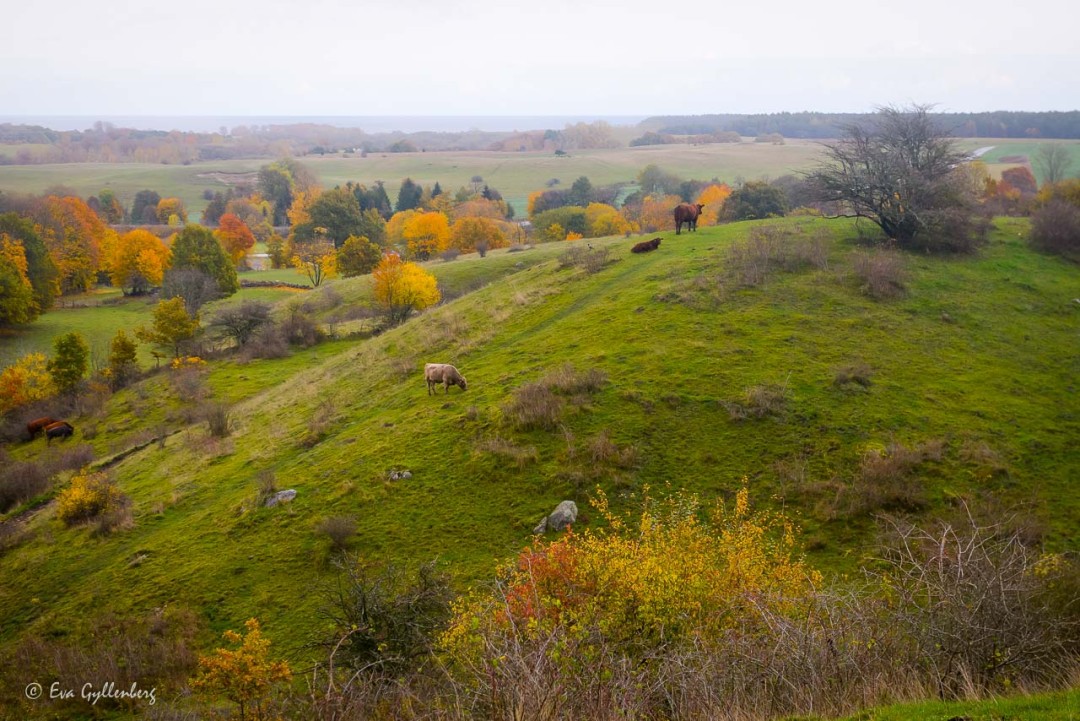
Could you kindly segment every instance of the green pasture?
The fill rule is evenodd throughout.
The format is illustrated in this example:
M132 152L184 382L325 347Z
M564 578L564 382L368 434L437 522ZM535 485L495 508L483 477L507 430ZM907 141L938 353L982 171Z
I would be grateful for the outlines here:
M848 717L843 721L956 721L961 719L965 721L1075 721L1080 718L1080 688L1066 691L974 701L952 702L925 702L902 704L872 709ZM790 721L815 721L814 716L803 720L795 719Z
M149 432L170 434L162 449L152 444L110 469L120 487L133 500L134 527L101 538L85 527L64 528L47 505L14 509L27 537L0 557L0 575L20 582L0 585L0 649L31 631L55 636L75 631L87 609L138 614L166 603L192 608L214 633L257 615L277 646L296 659L319 626L320 586L333 580L332 555L315 526L328 515L351 515L358 521L351 548L369 563L438 559L464 589L529 542L533 526L562 499L576 500L584 528L596 523L588 498L599 485L620 509L646 486L684 488L714 499L747 484L758 506L783 507L798 520L813 565L833 573L854 572L875 553L875 519L833 506L867 453L894 443L941 447L913 472L925 495L924 514L957 516L965 504L981 517L1002 520L1022 512L1050 550L1077 551L1080 504L1072 486L1079 474L1080 396L1073 391L1079 372L1075 265L1028 250L1024 221L1001 220L989 246L972 258L905 257L908 293L892 301L864 297L850 271L858 245L852 223L792 219L780 223L828 234L828 269L774 274L758 287L741 288L723 281L728 247L744 240L753 223L731 224L677 237L667 232L658 252L632 256L627 239L591 239L573 245L610 249L612 262L592 276L555 260L567 243L428 264L443 285L466 293L374 338L335 340L277 360L213 361L206 382L213 397L231 405L232 431L228 439L209 439L204 425L190 422L196 408L164 371L112 397L98 415L72 421L96 431L90 442L100 457L134 445ZM606 374L600 391L567 400L556 430L520 430L504 420L515 390L568 364ZM727 409L761 385L782 387L787 398L776 415L736 422ZM428 397L421 368L432 361L455 363L468 379L469 389ZM256 508L256 476L268 471L299 496L287 507ZM637 454L626 468L593 461L586 449L601 435ZM368 278L336 281L342 311L369 300ZM836 370L853 363L866 364L869 387L836 387ZM14 457L29 460L54 451L41 443L10 446ZM413 471L409 481L389 481L393 468ZM801 466L801 481L780 469Z

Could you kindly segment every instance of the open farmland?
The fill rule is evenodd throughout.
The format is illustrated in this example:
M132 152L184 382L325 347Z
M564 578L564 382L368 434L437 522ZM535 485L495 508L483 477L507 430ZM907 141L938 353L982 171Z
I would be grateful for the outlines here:
M708 180L714 177L730 183L742 178L774 177L810 167L819 155L817 142L795 141L782 145L762 143L651 146L602 150L571 151L567 157L557 157L550 153L514 153L482 151L415 153L371 153L368 157L308 156L301 159L327 188L351 180L369 184L383 179L392 200L396 198L401 180L407 177L428 186L437 181L447 190L466 185L477 174L514 204L519 216L524 214L527 195L555 177L567 188L576 178L585 175L595 184L632 183L641 168L651 163L682 177ZM51 185L61 184L74 188L81 195L97 194L102 188L111 187L127 205L138 190L153 189L163 196L181 197L189 211L201 212L206 203L202 196L204 189L225 190L228 177L253 173L270 160L234 160L187 165L113 164L87 163L50 165L0 166L0 191L39 193Z

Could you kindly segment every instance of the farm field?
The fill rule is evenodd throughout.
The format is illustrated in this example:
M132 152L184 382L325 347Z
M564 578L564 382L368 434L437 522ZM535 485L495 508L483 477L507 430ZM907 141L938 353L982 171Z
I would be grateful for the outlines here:
M908 295L879 302L862 296L849 268L858 248L850 222L785 220L781 226L828 233L829 269L777 274L758 287L725 289L719 279L728 247L743 240L755 223L732 224L666 239L659 253L631 256L624 238L588 241L611 250L614 262L591 276L554 260L567 244L433 264L444 288L471 292L374 339L330 341L279 360L213 361L206 382L214 397L231 405L233 435L220 441L182 420L191 403L173 389L166 371L112 397L99 416L74 421L97 430L90 442L99 458L140 442L152 428L175 431L164 444L139 451L113 467L119 486L134 501L134 527L105 538L58 523L47 504L24 517L26 540L0 557L0 573L23 581L0 588L0 649L30 631L48 634L74 632L81 608L135 614L167 602L195 609L216 634L256 614L275 643L295 655L318 625L319 586L334 574L326 542L313 529L325 516L346 514L358 518L353 550L371 562L439 559L461 584L488 577L494 567L528 542L534 523L563 498L576 500L590 526L589 495L599 485L622 507L645 485L681 487L715 499L746 485L758 505L782 504L798 518L814 565L831 573L854 571L874 550L875 520L839 505L865 453L895 443L939 449L913 472L927 510L948 515L961 501L998 519L1020 510L1052 550L1076 550L1080 508L1069 486L1080 471L1072 445L1080 430L1074 266L1027 249L1023 221L1001 220L990 246L973 259L908 256ZM518 429L505 418L516 389L568 364L606 376L598 392L564 407L558 431ZM469 391L427 397L420 370L427 361L453 362L469 379ZM783 387L785 400L777 414L738 422L728 412L755 386ZM300 495L285 509L254 508L255 478L266 470ZM625 468L588 463L581 448L601 435L636 454ZM838 387L834 382L839 367L865 363L871 380L865 388ZM367 278L336 283L343 306L368 302ZM41 458L50 451L40 442L10 448L17 459ZM313 417L334 419L310 444ZM393 468L411 469L410 482L386 480Z
M594 184L631 183L642 168L652 162L677 175L708 180L715 177L731 183L740 178L774 177L811 166L820 152L816 142L793 141L781 146L754 143L705 145L674 145L571 152L566 158L547 153L512 153L485 151L416 153L372 153L366 158L308 156L301 158L327 188L351 180L369 184L383 179L392 200L396 199L401 180L408 177L427 186L437 181L447 190L466 185L477 174L514 204L519 216L525 215L527 193L544 188L547 181L557 177L567 188L578 176L587 175ZM201 212L207 202L201 197L204 190L225 190L227 175L252 173L270 160L236 160L176 166L120 163L0 166L0 191L38 193L53 184L69 185L85 196L110 186L127 205L138 190L153 189L163 196L181 197L189 211Z

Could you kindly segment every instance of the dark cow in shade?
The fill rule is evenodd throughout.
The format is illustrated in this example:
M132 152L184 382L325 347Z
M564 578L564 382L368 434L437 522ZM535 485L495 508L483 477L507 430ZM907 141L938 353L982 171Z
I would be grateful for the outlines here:
M458 385L463 391L467 389L467 385L466 380L453 365L447 364L429 363L425 365L425 379L427 383L428 391L430 396L439 383L443 383L447 394L451 385Z
M45 427L44 431L47 440L47 444L51 444L51 440L55 438L70 438L74 432L74 427L69 423L65 421L58 421Z
M662 239L658 237L648 241L639 242L632 247L631 252L634 253L646 253L658 249Z
M47 426L58 422L58 419L50 417L42 417L31 421L27 425L27 430L30 441L32 440L40 433L44 431Z
M676 234L680 235L682 225L686 223L688 231L696 231L697 221L704 207L704 204L695 204L683 203L674 208L674 216L676 227Z

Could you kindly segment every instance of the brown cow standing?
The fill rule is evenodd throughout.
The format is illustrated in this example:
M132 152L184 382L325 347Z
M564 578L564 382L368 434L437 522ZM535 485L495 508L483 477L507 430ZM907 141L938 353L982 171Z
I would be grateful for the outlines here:
M464 392L467 388L467 381L454 366L449 364L443 364L429 363L425 365L425 379L427 384L429 396L433 394L433 388L436 388L438 384L442 383L448 395L450 385L458 385Z
M59 421L45 427L44 431L47 441L47 445L51 445L52 438L70 438L74 432L74 427L65 421Z
M27 430L30 440L32 440L48 426L59 421L51 417L42 417L31 421L27 425Z
M662 239L658 237L648 241L640 242L633 246L631 250L632 253L644 253L656 250L659 246Z
M676 235L680 234L683 223L686 223L688 230L696 232L697 221L704 207L704 204L695 204L683 203L674 208L674 217L676 225Z

